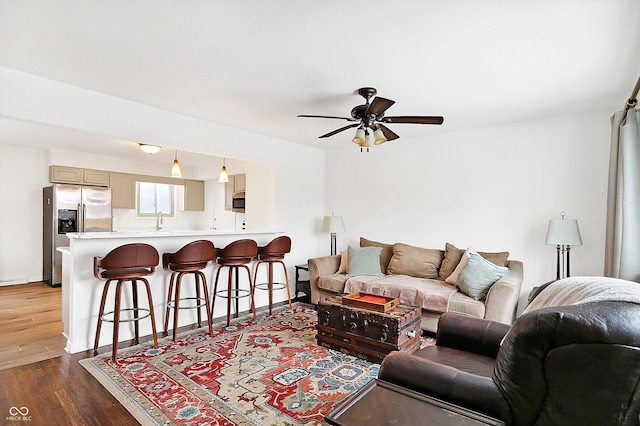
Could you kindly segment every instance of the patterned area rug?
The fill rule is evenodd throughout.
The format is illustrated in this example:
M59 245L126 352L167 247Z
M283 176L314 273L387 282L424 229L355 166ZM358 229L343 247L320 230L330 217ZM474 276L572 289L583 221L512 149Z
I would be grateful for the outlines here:
M379 366L357 358L316 345L316 332L317 312L309 305L295 303L292 311L288 306L275 309L272 316L262 315L255 321L250 317L239 318L229 327L222 326L214 329L213 338L206 333L206 328L186 333L175 342L167 338L161 340L158 350L149 344L120 350L117 362L110 361L110 353L79 361L143 425L324 425L324 418L339 402L377 376Z

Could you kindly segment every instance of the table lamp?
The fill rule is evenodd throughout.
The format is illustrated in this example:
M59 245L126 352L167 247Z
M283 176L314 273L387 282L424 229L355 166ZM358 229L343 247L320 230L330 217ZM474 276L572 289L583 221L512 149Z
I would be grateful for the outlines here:
M561 220L549 220L548 230L546 238L546 244L556 245L557 253L557 280L570 276L570 246L577 246L582 245L582 240L577 221L576 219L565 219L565 212L561 212Z
M325 216L323 221L322 228L322 232L329 232L331 235L331 255L336 255L337 251L336 238L336 233L342 233L346 232L342 216L336 216L333 215L329 216Z

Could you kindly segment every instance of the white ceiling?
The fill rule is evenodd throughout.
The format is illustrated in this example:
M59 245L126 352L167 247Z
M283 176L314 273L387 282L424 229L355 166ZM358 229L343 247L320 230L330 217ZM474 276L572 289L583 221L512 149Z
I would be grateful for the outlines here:
M132 0L0 0L0 65L9 68L213 122L316 147L335 148L351 142L351 130L323 140L316 137L350 123L340 120L297 118L298 114L349 116L350 109L364 100L355 93L359 87L374 86L380 95L397 101L387 115L444 115L443 126L399 124L388 126L402 138L427 138L436 132L460 130L593 110L621 110L640 74L640 0L441 0L437 1L387 0ZM105 151L121 142L102 135L75 134L72 130L15 121L9 117L0 117L0 136L14 143L54 146L65 141L67 149L87 149L87 136L106 143L92 144Z

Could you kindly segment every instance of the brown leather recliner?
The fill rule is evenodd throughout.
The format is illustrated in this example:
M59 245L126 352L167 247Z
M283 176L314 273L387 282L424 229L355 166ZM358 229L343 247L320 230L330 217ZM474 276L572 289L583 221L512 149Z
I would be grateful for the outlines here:
M423 348L412 355L393 351L382 362L378 378L501 419L508 425L639 425L640 417L640 303L602 301L568 306L542 308L524 314L511 326L454 313L441 315L435 346Z

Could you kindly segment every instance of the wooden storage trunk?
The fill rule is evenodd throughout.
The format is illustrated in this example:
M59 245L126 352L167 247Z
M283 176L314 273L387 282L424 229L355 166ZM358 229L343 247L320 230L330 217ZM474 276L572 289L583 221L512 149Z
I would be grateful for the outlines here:
M318 313L317 336L318 344L336 350L373 362L379 363L390 352L396 350L411 353L415 352L420 346L421 329L420 325L421 308L399 305L386 312L378 312L342 304L339 296L324 300L319 302L316 309Z

